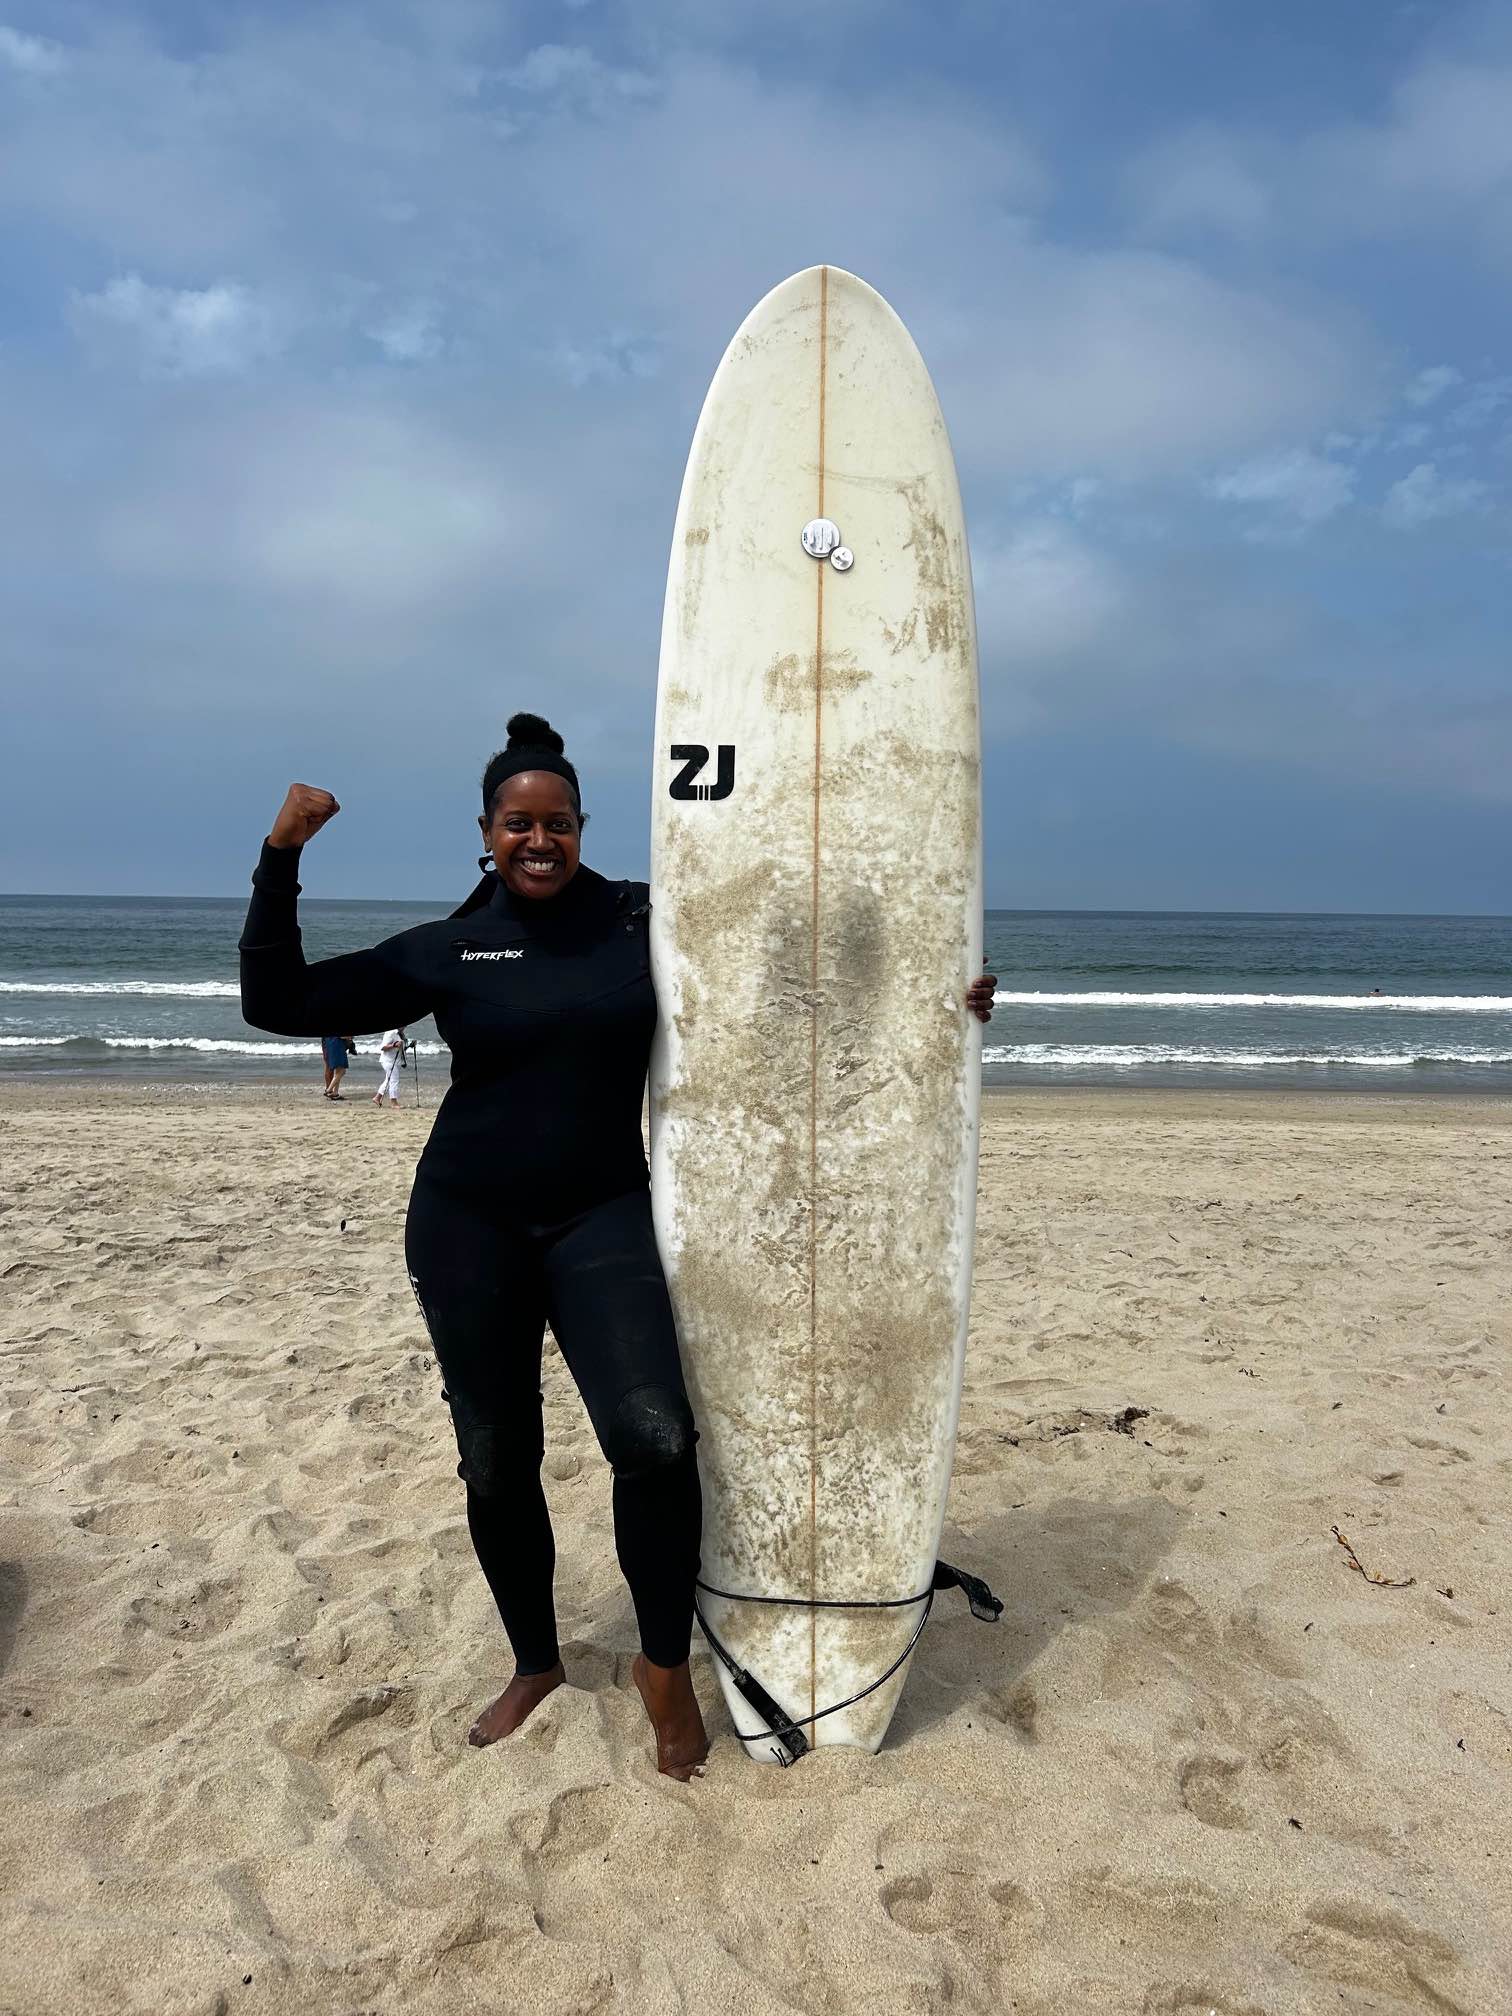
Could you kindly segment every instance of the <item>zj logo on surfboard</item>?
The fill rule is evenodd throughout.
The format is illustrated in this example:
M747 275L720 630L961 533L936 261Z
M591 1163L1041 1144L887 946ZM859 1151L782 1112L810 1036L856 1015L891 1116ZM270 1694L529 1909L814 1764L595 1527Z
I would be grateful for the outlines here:
M673 762L683 765L670 784L670 797L679 800L724 800L733 792L735 772L735 751L733 745L718 745L714 782L697 783L693 781L709 761L710 751L705 745L671 745L670 754Z

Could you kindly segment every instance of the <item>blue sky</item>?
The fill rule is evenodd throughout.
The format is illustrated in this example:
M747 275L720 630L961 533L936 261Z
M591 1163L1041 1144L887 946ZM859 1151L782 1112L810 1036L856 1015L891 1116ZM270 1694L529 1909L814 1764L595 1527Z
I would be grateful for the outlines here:
M1512 695L1512 5L1199 0L766 0L617 0L150 6L0 0L0 789L0 888L84 892L235 893L290 776L330 786L347 808L307 864L311 893L443 896L470 884L477 773L521 704L557 719L586 779L591 859L610 873L642 872L661 582L682 464L708 378L742 315L785 274L823 258L861 273L894 301L930 362L954 436L973 536L987 736L987 898L993 905L1511 911Z

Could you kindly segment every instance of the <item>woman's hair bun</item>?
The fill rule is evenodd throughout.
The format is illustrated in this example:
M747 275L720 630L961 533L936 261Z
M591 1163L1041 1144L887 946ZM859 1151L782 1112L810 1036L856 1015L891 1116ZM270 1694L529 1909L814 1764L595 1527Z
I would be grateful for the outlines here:
M563 738L545 719L532 713L520 712L511 717L507 723L508 749L525 748L547 750L556 754L564 754L565 746Z

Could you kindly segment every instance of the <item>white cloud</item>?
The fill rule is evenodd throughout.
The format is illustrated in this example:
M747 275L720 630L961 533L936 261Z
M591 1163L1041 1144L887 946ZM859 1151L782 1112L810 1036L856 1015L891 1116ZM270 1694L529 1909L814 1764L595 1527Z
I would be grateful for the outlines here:
M1286 215L1301 231L1390 239L1428 232L1489 233L1492 245L1503 239L1512 198L1512 66L1429 60L1401 79L1380 119L1323 127L1291 150L1273 142L1272 174L1286 186Z
M523 61L502 73L503 82L532 97L572 100L580 104L601 106L616 99L637 100L655 96L658 87L654 79L642 71L606 65L586 47L544 43L529 52Z
M1208 481L1206 492L1221 501L1270 507L1300 532L1321 523L1347 506L1353 499L1356 475L1350 467L1301 447L1251 460Z
M1512 182L1512 68L1433 62L1407 78L1395 94L1392 115L1376 129L1337 141L1338 154L1385 190L1434 194L1465 201L1507 188Z
M1393 239L1428 233L1480 234L1496 259L1503 257L1512 214L1512 64L1431 59L1421 62L1401 78L1375 119L1337 120L1298 135L1253 125L1224 128L1202 120L1167 135L1132 161L1125 175L1125 197L1143 232L1159 238L1209 230L1244 243L1284 231L1293 245L1335 238ZM1421 377L1430 400L1452 381L1439 366Z
M1069 737L1086 730L1105 738L1122 730L1162 745L1305 769L1355 785L1367 781L1501 803L1512 801L1512 706L1507 702L1501 642L1472 621L1436 625L1430 638L1412 634L1379 599L1342 626L1329 599L1288 576L1285 558L1273 551L1226 548L1187 536L1147 548L1113 574L1119 592L1103 627L1090 629L1080 644L1067 630L1049 633L1063 647L1035 658L1040 640L1031 633L1019 658L995 655L983 630L983 689L991 723L994 686L1028 683L1031 703L1019 705L1019 721ZM1411 570L1418 557L1398 545L1398 565Z
M37 76L56 75L65 68L67 59L63 47L55 42L25 33L0 23L0 65L6 65L24 75Z
M1143 230L1156 236L1179 235L1192 230L1216 230L1240 239L1253 236L1270 224L1274 198L1262 174L1244 162L1235 143L1217 127L1204 123L1159 141L1132 162L1125 176L1127 196Z
M246 286L224 281L199 290L152 286L135 273L112 281L96 293L75 295L73 305L76 323L85 328L122 334L131 344L144 370L169 377L233 375L276 353L283 345L275 316Z
M1421 370L1406 387L1403 396L1409 405L1420 408L1434 404L1449 390L1463 382L1462 374L1452 366L1440 365Z
M1473 387L1467 397L1448 416L1447 427L1462 433L1477 432L1490 424L1505 407L1512 403L1512 377L1500 377L1483 381Z
M772 81L713 62L683 57L659 73L656 95L619 102L614 117L586 117L570 95L558 100L491 172L533 192L521 235L526 270L537 264L542 243L567 248L543 297L545 310L575 332L612 306L621 327L676 329L680 349L708 371L739 318L763 289L803 266L835 257L888 292L906 284L946 317L963 298L979 333L991 315L997 288L983 305L984 282L1020 235L1017 208L1043 193L1043 171L1010 126L972 120L929 94L861 103L824 92L801 79ZM966 281L957 253L963 238L976 244L984 264ZM700 174L693 163L730 158L732 143L739 152L738 172ZM866 192L866 200L846 204L844 191Z
M1285 215L1294 228L1309 236L1396 240L1426 235L1436 240L1478 238L1492 260L1502 260L1512 217L1512 65L1429 60L1401 79L1380 119L1323 127L1292 149L1273 142L1272 174L1286 186Z
M438 326L438 311L429 303L415 303L366 324L364 332L391 362L408 364L433 361L445 347Z
M554 366L576 387L594 383L655 378L659 368L659 348L651 339L623 331L613 331L600 340L562 340L551 355Z
M943 88L894 87L882 98L835 93L803 73L770 76L677 49L649 70L613 66L589 49L546 43L512 63L463 61L442 37L385 35L383 17L301 10L238 17L212 51L178 58L136 34L103 35L80 55L67 89L0 128L0 194L23 189L34 225L93 249L98 260L146 274L227 270L320 323L325 293L346 286L386 302L396 286L443 309L450 350L535 328L539 356L559 329L676 328L682 348L703 360L764 284L837 251L889 291L908 281L944 315L958 300L981 330L980 282L1046 188L1042 167L1010 121L973 113ZM479 52L495 59L514 33L507 14L477 9ZM738 159L738 173L696 173L695 162Z
M973 573L984 662L991 658L1004 676L1028 675L1049 662L1091 649L1111 636L1126 602L1125 590L1116 565L1061 520L1045 518L1023 522L996 536L989 532L973 544Z
M1381 508L1382 521L1395 529L1408 530L1428 522L1484 509L1489 500L1488 485L1473 479L1444 478L1439 475L1436 464L1430 461L1420 464L1389 489Z
M973 416L962 459L1016 475L1146 478L1184 475L1287 434L1305 433L1366 406L1381 372L1375 345L1347 317L1298 312L1266 293L1226 285L1191 262L1152 252L1086 253L1027 243L1000 258L994 295L983 304L961 358L942 348L935 369L943 392Z
M194 428L177 437L153 484L119 508L103 527L102 544L111 568L142 581L173 581L325 600L346 609L354 623L373 611L386 620L398 609L421 609L434 596L488 581L523 544L530 519L485 457L422 422L373 405L295 409L283 404L238 413L215 429Z
M1103 497L1108 487L1101 479L1090 477L1077 477L1065 486L1059 505L1060 510L1066 515L1074 519L1080 519L1087 515L1089 509Z

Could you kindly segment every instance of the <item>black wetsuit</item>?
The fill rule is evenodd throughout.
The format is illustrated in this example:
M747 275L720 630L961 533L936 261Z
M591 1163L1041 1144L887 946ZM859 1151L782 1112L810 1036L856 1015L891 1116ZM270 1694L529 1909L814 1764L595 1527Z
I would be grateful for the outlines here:
M417 1168L406 1227L406 1261L440 1364L454 1424L473 1540L523 1673L546 1671L559 1657L552 1592L554 1545L540 1474L544 1440L539 1376L544 1324L549 1321L613 1471L616 1544L649 1660L673 1666L688 1658L701 1517L693 1430L667 1291L654 1240L639 1117L656 1008L649 966L646 885L610 882L583 866L555 898L516 899L501 882L481 907L400 934L371 949L306 965L296 913L299 850L263 846L240 950L243 1015L253 1026L286 1036L403 1025L431 1013L453 1056L452 1080Z

